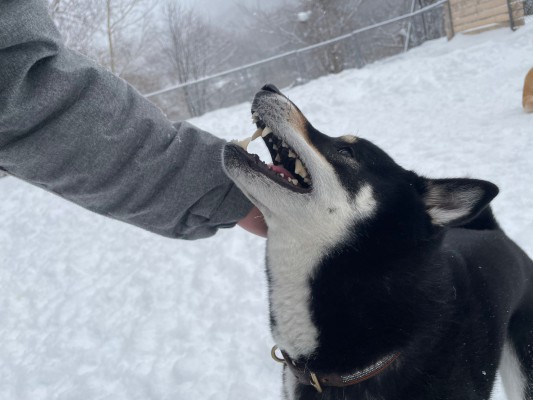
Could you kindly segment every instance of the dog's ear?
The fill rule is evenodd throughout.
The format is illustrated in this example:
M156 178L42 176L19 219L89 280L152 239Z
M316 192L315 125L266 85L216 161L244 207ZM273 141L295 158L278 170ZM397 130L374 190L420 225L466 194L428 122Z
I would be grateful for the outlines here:
M425 203L427 212L431 219L433 224L440 226L457 226L465 224L477 216L490 202L499 192L498 187L492 183L487 181L472 179L464 179L425 179L425 191L423 195L423 199Z

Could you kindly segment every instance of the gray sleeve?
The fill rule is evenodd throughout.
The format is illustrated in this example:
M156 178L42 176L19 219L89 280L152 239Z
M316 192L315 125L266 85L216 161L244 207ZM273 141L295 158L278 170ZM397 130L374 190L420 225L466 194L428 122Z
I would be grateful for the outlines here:
M161 111L125 82L78 53L66 48L48 14L46 6L41 0L0 0L0 167L12 175L50 191L93 211L169 237L193 239L211 236L218 228L232 226L249 212L252 205L224 174L221 165L221 152L223 141L185 122L172 125Z

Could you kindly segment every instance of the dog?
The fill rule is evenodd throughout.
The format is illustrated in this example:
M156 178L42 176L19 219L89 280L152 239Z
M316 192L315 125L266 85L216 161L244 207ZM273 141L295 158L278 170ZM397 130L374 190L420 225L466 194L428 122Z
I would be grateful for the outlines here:
M529 113L533 112L533 68L531 68L527 74L525 78L523 92L523 96L522 103L524 111Z
M533 263L523 251L503 233L493 215L489 203L498 193L497 186L487 181L474 179L430 179L404 169L372 142L353 136L330 137L316 130L297 107L273 85L268 84L257 93L252 104L252 117L258 128L252 139L263 137L274 162L270 166L245 150L250 140L225 144L223 151L223 166L227 174L263 214L267 223L266 270L268 280L271 329L277 346L273 350L273 358L283 363L283 395L286 400L322 399L394 400L489 400L498 369L509 400L533 400Z

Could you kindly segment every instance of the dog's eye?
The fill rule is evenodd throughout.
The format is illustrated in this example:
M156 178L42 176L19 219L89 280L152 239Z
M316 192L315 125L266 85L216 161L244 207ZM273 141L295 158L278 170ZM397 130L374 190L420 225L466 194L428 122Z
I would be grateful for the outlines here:
M338 150L338 153L346 157L354 157L353 149L349 147L343 147Z

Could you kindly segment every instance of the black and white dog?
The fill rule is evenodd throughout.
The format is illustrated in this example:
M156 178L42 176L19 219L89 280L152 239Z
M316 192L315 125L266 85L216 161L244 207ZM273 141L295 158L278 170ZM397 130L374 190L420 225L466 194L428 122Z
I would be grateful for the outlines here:
M266 257L272 332L279 349L273 356L284 363L284 396L288 399L445 400L490 399L498 368L509 400L533 399L533 262L499 228L488 205L499 191L491 182L471 179L428 179L400 167L382 150L368 141L353 136L329 137L314 129L297 107L272 85L266 85L255 97L252 107L253 117L259 129L253 138L262 136L275 163L269 166L245 150L248 141L226 144L223 153L224 167L228 175L263 213L269 227Z

